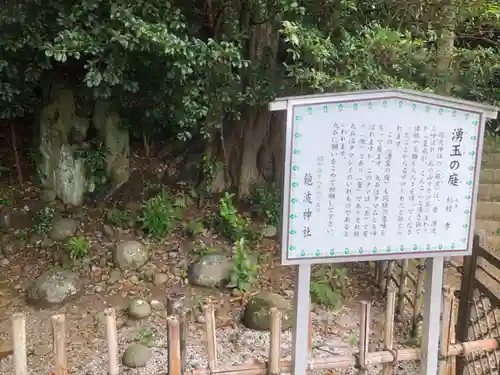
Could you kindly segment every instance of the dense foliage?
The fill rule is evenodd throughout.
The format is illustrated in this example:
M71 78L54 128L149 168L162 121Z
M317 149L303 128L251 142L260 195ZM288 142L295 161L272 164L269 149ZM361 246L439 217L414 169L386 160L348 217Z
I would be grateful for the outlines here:
M492 0L426 0L409 2L396 0L170 0L80 0L20 1L7 1L0 10L0 118L8 120L36 111L40 99L36 92L46 81L58 76L67 76L76 84L91 90L95 96L111 98L120 109L126 123L134 134L150 136L158 131L165 130L183 140L202 137L207 140L207 151L226 164L226 178L244 194L261 178L262 168L257 159L260 150L271 159L276 147L265 137L276 130L268 125L274 120L261 107L277 95L305 93L321 90L346 90L397 86L440 91L461 97L500 104L499 81L500 53L500 6Z

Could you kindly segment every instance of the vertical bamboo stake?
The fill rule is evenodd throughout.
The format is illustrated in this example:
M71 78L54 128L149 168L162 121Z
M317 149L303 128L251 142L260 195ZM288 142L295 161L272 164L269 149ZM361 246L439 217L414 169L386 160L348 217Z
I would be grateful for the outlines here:
M390 288L393 282L392 277L394 270L394 260L391 260L387 262L387 279L385 287L387 292L389 287Z
M455 330L457 310L455 295L454 290L451 290L452 296L451 311L450 322L449 345L453 345L456 344L456 337ZM448 357L448 368L447 375L456 375L456 356Z
M401 261L401 270L399 287L398 300L398 307L397 309L398 313L398 317L402 322L403 320L404 306L407 287L406 288L407 279L406 274L408 266L408 259L407 261L406 259Z
M17 313L12 316L12 329L13 347L13 351L15 370L15 375L28 375L27 361L26 340L26 318L24 314L20 313Z
M181 375L181 358L180 337L179 321L176 318L171 316L167 318L168 330L168 375Z
M385 261L379 261L377 265L377 273L379 288L383 291L385 291Z
M282 311L274 307L270 309L271 319L270 341L269 364L269 375L276 375L280 374L280 357L281 335Z
M439 349L440 353L440 358L438 368L438 375L446 375L447 360L449 343L449 337L451 321L451 305L453 302L451 293L448 287L445 292L442 320L441 328L440 347Z
M422 294L424 281L425 259L419 259L417 267L417 282L414 301L414 308L412 320L412 335L417 338L419 333L418 330L418 320L422 306Z
M55 375L67 375L67 364L65 332L65 316L61 314L52 316L53 338L54 351L55 361Z
M104 311L106 318L107 341L108 345L108 375L119 375L118 352L118 343L117 336L116 319L115 310L112 308L108 308Z
M371 306L370 302L366 301L361 301L361 322L360 329L359 352L359 373L362 375L367 375L367 365L368 349L370 333L371 310Z
M213 305L210 304L204 307L204 314L206 327L207 350L208 362L208 366L211 372L216 372L217 366L217 348L215 328L215 317Z
M186 330L186 324L187 314L192 312L187 310L185 302L185 297L182 297L178 299L167 298L166 304L167 310L168 315L174 316L178 319L179 325L180 342L181 358L181 374L184 374L185 365L186 361Z
M393 350L394 332L394 319L395 311L396 293L394 288L390 287L388 290L386 300L386 312L385 321L384 342L384 346L386 350ZM393 375L393 364L391 363L389 364L383 364L383 375ZM396 358L393 359L396 360Z

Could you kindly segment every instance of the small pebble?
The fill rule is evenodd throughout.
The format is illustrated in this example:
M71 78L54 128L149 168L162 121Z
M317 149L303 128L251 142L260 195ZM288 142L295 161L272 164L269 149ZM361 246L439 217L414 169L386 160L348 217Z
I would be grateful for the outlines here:
M6 266L9 265L10 261L6 258L3 258L0 262L0 263L2 266Z

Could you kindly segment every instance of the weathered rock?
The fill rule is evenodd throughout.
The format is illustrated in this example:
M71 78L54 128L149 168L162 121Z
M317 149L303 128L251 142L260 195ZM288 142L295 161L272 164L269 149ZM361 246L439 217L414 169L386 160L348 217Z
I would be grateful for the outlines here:
M131 318L136 319L144 319L150 316L152 312L151 305L150 307L149 303L144 300L140 299L136 299L132 300L129 306L128 313Z
M41 194L40 197L40 199L44 202L52 202L56 199L57 195L57 193L55 190L51 189L44 189Z
M116 246L114 257L116 264L119 268L123 270L130 269L136 269L143 265L147 262L149 258L149 254L147 250L142 244L137 241L129 240L131 241L124 241L120 243Z
M56 305L64 302L81 292L82 284L77 275L72 272L65 270L49 270L36 279L27 290L27 299L34 304L39 306Z
M119 281L121 277L121 271L118 269L114 269L110 272L109 276L108 281L107 279L108 284L113 284Z
M263 228L262 233L263 237L268 238L275 237L277 234L277 229L275 226L271 225L268 225Z
M224 255L215 253L213 254L208 254L204 256L199 260L190 266L188 272L188 279L190 284L203 287L223 287L229 281L231 272L233 265L230 259Z
M164 284L168 281L168 277L166 274L159 272L157 272L154 274L153 283L155 286L159 286Z
M3 206L0 210L0 226L3 230L20 229L24 229L28 228L32 225L34 216L33 212L28 211L14 208L10 206Z
M34 347L33 350L33 354L36 356L43 356L47 355L52 352L53 348L52 349L52 345L45 343L46 344L41 344Z
M43 94L47 101L43 103L38 117L39 121L39 141L40 161L38 165L40 178L44 188L58 192L56 172L60 159L61 146L69 144L69 138L75 119L75 101L73 89L66 82L58 81L51 81L44 87Z
M130 176L130 160L129 162L130 151L129 132L122 124L119 115L113 111L109 102L97 101L95 104L93 116L93 123L104 140L104 144L107 151L106 159L107 171L113 186L120 186L128 180Z
M165 309L165 305L161 300L157 299L153 299L150 301L150 305L153 310L163 310Z
M53 224L50 234L50 238L56 241L60 241L64 240L69 237L74 236L78 227L78 224L76 220L69 218L63 218L56 220Z
M113 229L108 225L104 224L103 227L103 233L108 237L113 237L114 233Z
M127 348L124 353L122 359L122 363L126 366L132 368L144 367L150 359L152 357L152 353L151 349L144 345L136 343L134 343Z
M258 330L270 330L271 324L270 308L275 307L281 310L283 318L282 323L282 329L285 330L292 326L294 319L294 312L289 302L283 297L281 295L265 291L263 291L251 298L246 307L243 318L243 322L248 328Z
M87 185L85 167L83 160L79 158L75 157L75 147L70 145L62 145L60 149L58 163L55 171L56 193L63 203L75 206L79 206L83 203Z

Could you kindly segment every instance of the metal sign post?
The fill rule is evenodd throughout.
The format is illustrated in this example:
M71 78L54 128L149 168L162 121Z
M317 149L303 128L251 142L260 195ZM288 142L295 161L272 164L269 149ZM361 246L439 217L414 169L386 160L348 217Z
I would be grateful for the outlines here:
M435 375L437 368L444 257L471 255L477 192L486 118L496 118L497 107L410 90L394 89L292 97L278 99L270 104L270 111L287 110L285 149L281 251L282 265L298 265L295 295L296 322L293 333L293 374L306 375L309 361L308 339L310 303L309 291L312 264L427 258L421 375Z

